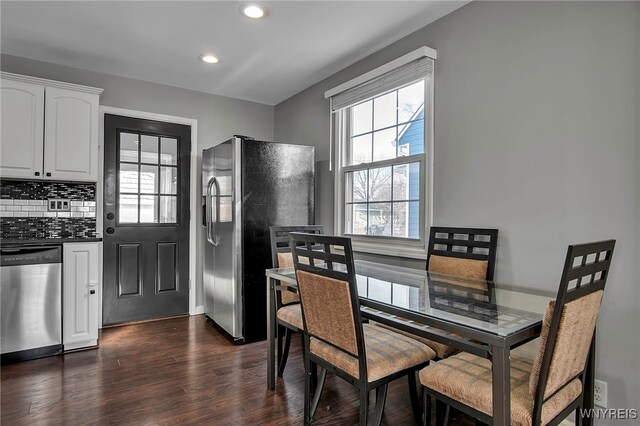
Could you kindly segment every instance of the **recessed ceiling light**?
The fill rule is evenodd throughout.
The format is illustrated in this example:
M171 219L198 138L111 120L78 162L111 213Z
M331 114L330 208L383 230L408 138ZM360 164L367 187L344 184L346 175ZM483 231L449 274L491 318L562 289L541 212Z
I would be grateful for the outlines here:
M241 7L241 12L246 16L253 19L258 19L266 16L268 11L266 7L260 5L252 4L250 5L246 5Z
M212 64L217 63L219 62L218 58L215 56L211 54L202 54L201 56L200 54L200 59L204 62Z

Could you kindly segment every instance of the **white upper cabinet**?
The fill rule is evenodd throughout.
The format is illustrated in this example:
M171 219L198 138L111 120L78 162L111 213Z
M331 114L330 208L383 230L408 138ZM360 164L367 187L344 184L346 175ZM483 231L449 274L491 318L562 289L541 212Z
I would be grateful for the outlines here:
M42 177L43 150L44 96L45 91L43 86L22 82L2 79L0 87L1 111L0 177L31 178L38 178Z
M97 181L98 175L98 96L91 94L56 88L46 87L44 147L44 169L45 177L57 180L90 181Z
M99 97L101 89L13 74L2 72L2 114L1 118L2 136L0 143L0 178L37 179L96 182L98 178L98 144Z

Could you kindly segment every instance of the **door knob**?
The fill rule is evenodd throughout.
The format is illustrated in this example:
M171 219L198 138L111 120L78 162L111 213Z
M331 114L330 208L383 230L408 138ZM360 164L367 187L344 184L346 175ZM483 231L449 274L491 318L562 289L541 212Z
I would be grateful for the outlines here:
M106 233L109 234L113 234L115 231L116 230L112 227L108 227L106 230Z
M114 213L108 213L106 217L107 217L108 220L113 220L115 217Z
M91 295L95 294L95 290L90 290L90 294L93 294Z

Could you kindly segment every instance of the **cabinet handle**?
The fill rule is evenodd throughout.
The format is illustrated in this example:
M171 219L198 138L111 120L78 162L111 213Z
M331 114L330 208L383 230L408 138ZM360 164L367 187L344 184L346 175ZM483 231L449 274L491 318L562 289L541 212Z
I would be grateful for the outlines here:
M47 172L46 175L47 177L51 177L51 173L49 172Z
M95 290L90 290L90 294L93 294L91 295L95 294Z
M40 172L35 172L35 176L40 176Z

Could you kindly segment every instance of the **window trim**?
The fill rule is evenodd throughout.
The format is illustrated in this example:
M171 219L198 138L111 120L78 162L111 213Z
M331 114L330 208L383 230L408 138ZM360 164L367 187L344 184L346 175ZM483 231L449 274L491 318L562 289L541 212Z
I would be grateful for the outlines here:
M424 135L424 154L415 154L407 157L415 158L420 162L421 175L420 190L423 200L420 204L420 214L423 219L422 225L419 231L419 240L400 237L348 234L344 232L345 220L346 172L359 169L356 165L344 165L348 156L348 133L349 123L348 112L350 107L338 112L331 112L332 122L331 134L336 146L332 158L335 167L334 174L334 234L341 236L350 236L352 243L353 249L358 252L390 256L425 260L427 256L427 231L432 224L433 212L434 129L434 76L425 78ZM397 158L366 163L366 168L389 163L397 163Z

